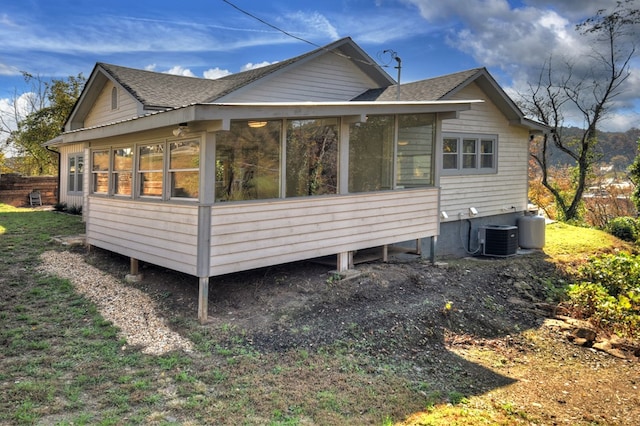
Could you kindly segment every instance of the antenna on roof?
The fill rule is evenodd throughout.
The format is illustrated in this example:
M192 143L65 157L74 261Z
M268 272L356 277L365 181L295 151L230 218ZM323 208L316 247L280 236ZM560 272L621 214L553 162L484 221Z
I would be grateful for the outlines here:
M383 51L384 54L390 54L392 59L396 61L397 62L397 66L393 68L397 69L397 89L396 100L400 101L400 89L401 73L402 63L401 59L398 55L397 57L397 52L394 51L390 49L388 49Z

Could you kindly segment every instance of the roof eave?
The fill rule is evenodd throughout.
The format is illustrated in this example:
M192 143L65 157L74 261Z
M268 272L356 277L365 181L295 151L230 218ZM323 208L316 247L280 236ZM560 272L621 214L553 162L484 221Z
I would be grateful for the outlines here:
M543 134L548 132L552 129L550 127L536 121L526 118L520 118L515 120L511 120L510 123L512 125L523 127L530 131L531 134Z
M211 131L226 128L231 120L258 119L273 119L340 116L364 117L368 114L376 114L439 113L456 112L470 109L472 104L484 102L480 100L466 100L462 101L400 102L368 102L280 103L196 104L149 114L145 116L90 128L66 132L61 136L64 144L80 142L154 130L164 127L176 126L182 123L195 123L208 122L217 123L205 128ZM223 123L221 128L219 123Z

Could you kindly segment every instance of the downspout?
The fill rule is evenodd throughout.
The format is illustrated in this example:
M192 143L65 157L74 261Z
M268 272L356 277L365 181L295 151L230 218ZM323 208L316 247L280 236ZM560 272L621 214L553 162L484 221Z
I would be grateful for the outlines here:
M51 149L47 146L44 147L49 151L57 155L58 161L57 185L56 202L58 205L60 202L60 195L61 187L60 189L61 181L61 153L52 149Z

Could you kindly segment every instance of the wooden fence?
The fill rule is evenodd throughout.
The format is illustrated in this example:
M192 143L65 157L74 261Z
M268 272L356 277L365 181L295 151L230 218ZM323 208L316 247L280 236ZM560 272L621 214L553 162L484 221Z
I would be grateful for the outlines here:
M4 174L0 176L0 202L6 204L16 207L30 206L29 194L33 191L40 191L43 206L44 205L54 205L58 200L58 178L55 176L24 176L16 174Z

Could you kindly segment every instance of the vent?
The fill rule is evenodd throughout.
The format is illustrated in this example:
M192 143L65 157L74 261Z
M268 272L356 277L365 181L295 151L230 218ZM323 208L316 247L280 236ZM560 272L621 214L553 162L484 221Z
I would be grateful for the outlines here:
M518 247L518 229L516 226L502 225L487 225L479 228L479 239L482 246L482 254L486 256L491 256L504 257L516 255Z

